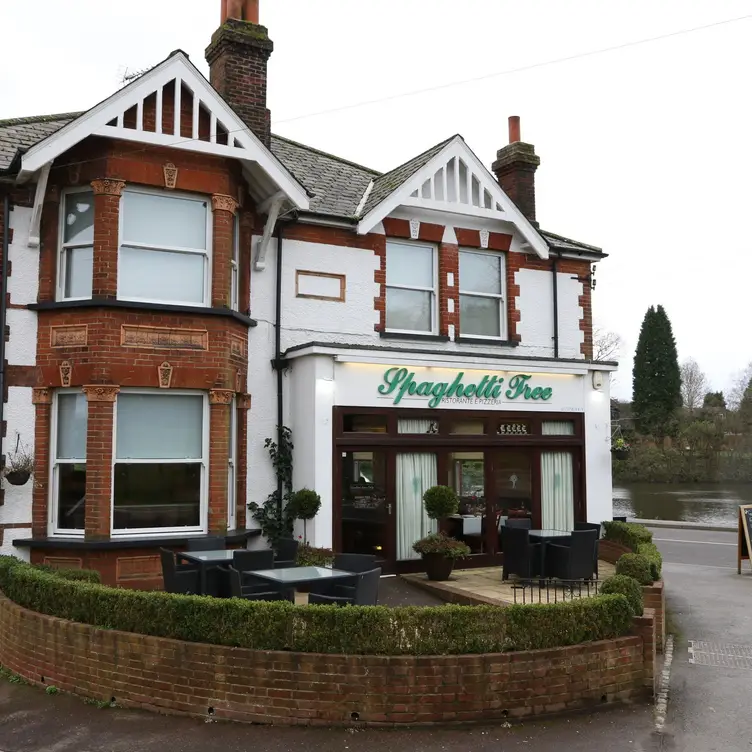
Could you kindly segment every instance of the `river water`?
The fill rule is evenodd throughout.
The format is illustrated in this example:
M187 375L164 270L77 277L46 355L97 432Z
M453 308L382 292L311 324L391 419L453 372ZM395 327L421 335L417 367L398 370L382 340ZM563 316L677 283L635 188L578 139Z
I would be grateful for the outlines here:
M613 516L625 516L647 519L683 521L710 524L736 525L738 520L738 505L752 504L752 484L745 485L701 484L623 484L615 483L613 490Z

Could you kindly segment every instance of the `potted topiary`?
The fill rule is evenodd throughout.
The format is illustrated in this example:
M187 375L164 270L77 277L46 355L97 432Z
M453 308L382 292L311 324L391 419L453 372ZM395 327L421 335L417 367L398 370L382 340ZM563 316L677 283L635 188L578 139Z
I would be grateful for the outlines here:
M425 564L428 579L436 581L443 581L449 579L455 563L456 559L469 555L470 549L466 544L448 536L442 532L430 534L413 544L413 550L421 555ZM431 519L439 521L457 512L459 505L459 500L454 490L450 487L437 485L430 488L424 493L423 500L427 516Z
M307 520L312 519L316 516L320 509L321 505L321 498L316 492L310 489L304 488L293 493L289 498L287 504L287 513L291 519L299 519L304 521L304 543L307 543L307 533L306 526Z
M5 478L10 485L21 486L28 482L29 479L34 471L34 455L30 450L20 443L20 436L16 446L16 451L8 456L3 472Z

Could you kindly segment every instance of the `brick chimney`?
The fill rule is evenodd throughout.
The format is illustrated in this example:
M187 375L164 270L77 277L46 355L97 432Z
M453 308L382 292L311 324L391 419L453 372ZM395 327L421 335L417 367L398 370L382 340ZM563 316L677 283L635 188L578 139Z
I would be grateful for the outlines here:
M521 141L520 128L520 118L512 115L509 119L509 144L498 150L496 159L491 168L496 175L499 185L525 216L529 220L536 226L535 193L535 173L540 163L540 158L536 155L534 146Z
M214 34L205 54L210 67L210 80L212 85L268 148L270 144L270 113L266 106L267 92L267 62L273 50L273 43L268 37L267 29L259 24L259 0L221 0L221 25Z

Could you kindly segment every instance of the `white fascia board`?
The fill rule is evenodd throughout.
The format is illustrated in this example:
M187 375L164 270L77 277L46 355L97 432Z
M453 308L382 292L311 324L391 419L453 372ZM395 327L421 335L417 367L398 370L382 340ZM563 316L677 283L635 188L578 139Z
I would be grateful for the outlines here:
M549 258L549 247L545 240L503 191L493 176L460 136L455 136L441 151L365 216L359 221L358 234L367 234L378 223L400 206L422 207L453 214L504 221L513 223L534 252L542 259ZM499 212L463 204L452 204L415 198L411 194L420 188L442 165L455 156L461 158L477 174L485 174L488 179L483 186L503 209L506 216L499 218Z
M284 193L296 208L307 210L310 204L305 189L235 113L182 52L177 52L159 65L50 136L29 149L23 157L20 178L25 179L91 134L228 157L257 164ZM107 125L154 92L174 79L179 79L228 127L230 140L239 142L239 148L166 134Z

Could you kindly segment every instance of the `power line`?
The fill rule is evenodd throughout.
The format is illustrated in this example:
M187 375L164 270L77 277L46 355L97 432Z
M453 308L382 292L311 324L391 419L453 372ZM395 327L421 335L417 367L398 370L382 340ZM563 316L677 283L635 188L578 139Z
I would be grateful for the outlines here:
M372 105L411 97L416 95L443 90L463 85L528 71L620 50L650 43L725 25L752 18L752 14L746 15L651 37L553 59L483 75L423 88L379 98L372 99L275 121L279 123L285 123L349 110Z

